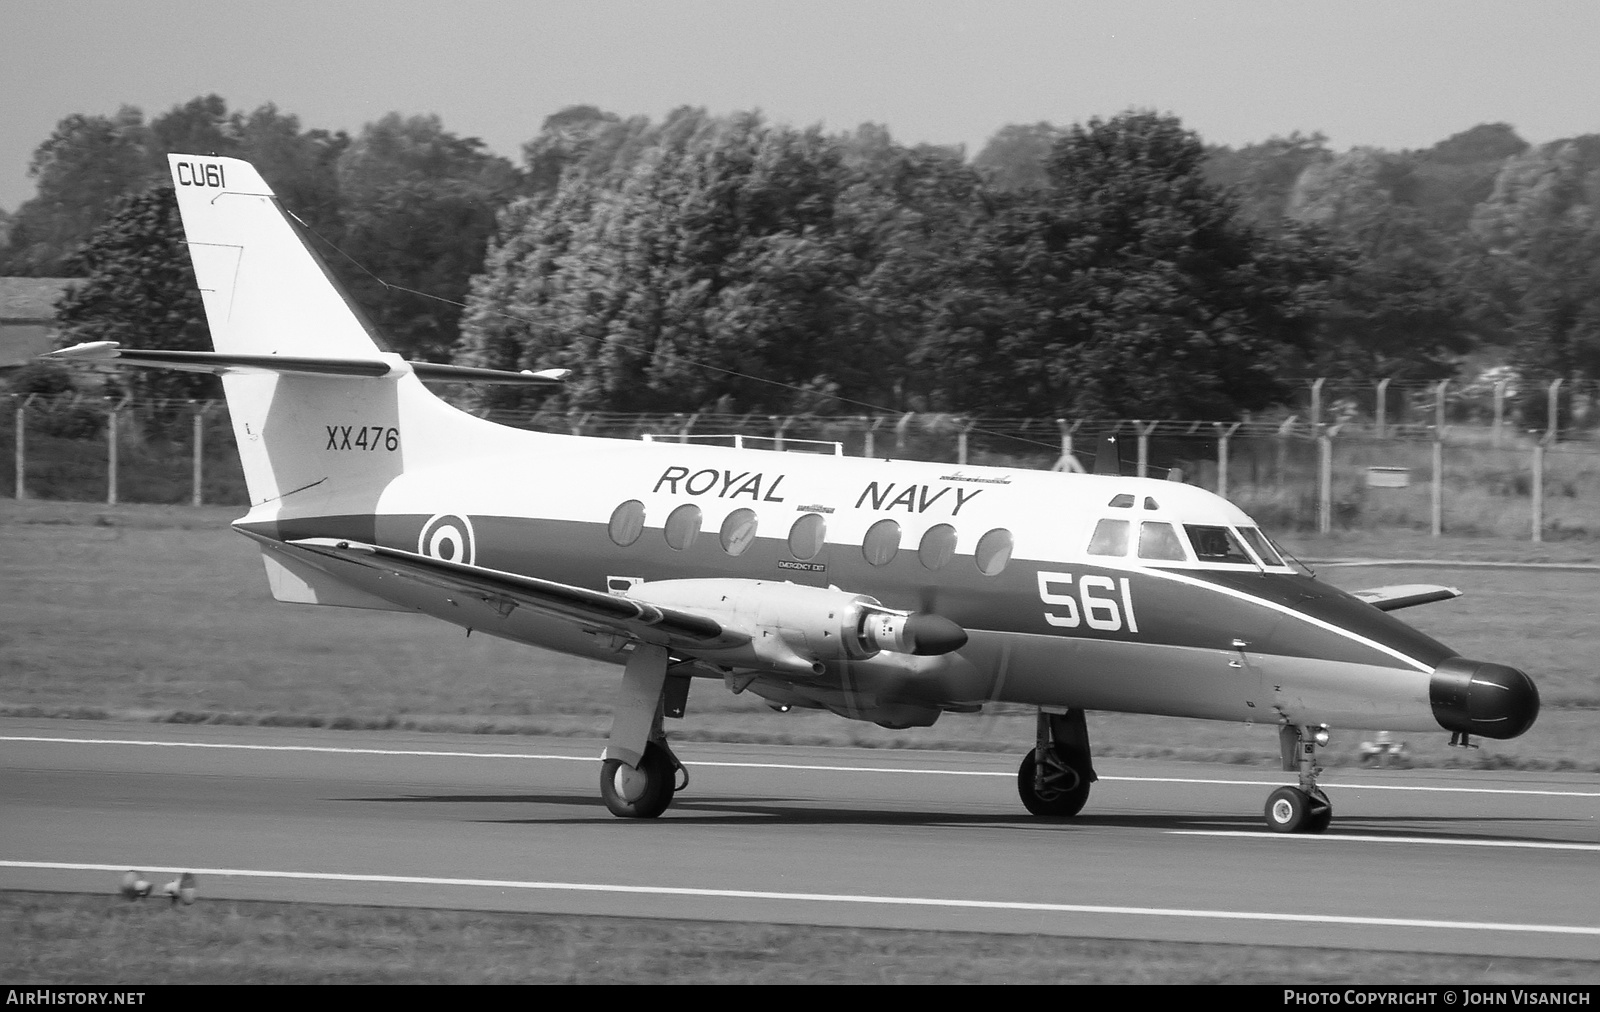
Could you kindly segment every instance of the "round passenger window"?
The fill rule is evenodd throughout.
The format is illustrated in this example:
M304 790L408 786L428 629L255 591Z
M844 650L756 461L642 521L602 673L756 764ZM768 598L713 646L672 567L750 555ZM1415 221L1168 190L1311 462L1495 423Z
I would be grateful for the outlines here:
M954 528L947 524L940 524L929 529L924 535L919 545L918 554L923 565L930 570L938 570L947 565L954 556L956 544L956 533Z
M807 560L815 558L820 552L824 543L825 525L823 515L815 513L806 513L796 520L791 529L788 539L789 549L796 559Z
M626 547L636 542L642 533L645 516L645 508L642 502L637 500L630 500L620 505L614 510L609 522L608 531L611 540L619 546Z
M986 533L978 542L974 552L974 560L980 572L987 576L997 575L1005 569L1011 555L1013 544L1013 537L1009 529L997 528Z
M720 539L723 548L729 555L736 556L743 554L754 542L757 529L757 514L748 508L741 508L730 513L721 526Z
M901 537L901 529L898 523L891 519L883 519L872 525L867 532L863 540L862 551L866 560L873 566L884 566L891 562L897 554Z
M665 538L669 547L681 551L690 548L694 542L701 528L702 513L699 507L692 504L685 504L674 509L667 519L664 529Z

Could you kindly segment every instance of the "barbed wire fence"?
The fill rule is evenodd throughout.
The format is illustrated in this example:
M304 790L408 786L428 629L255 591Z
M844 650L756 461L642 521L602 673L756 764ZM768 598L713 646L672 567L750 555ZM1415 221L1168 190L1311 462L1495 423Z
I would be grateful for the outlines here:
M1306 382L1288 409L1229 422L1125 419L991 418L931 413L886 415L646 414L537 410L483 412L489 420L525 429L608 438L708 442L768 449L1038 469L1077 469L1088 466L1102 436L1119 435L1126 472L1196 483L1233 500L1270 528L1321 532L1361 526L1396 526L1452 534L1534 539L1600 536L1600 387L1556 382L1530 392L1508 378L1480 384L1339 383L1320 379ZM91 501L248 505L226 405L219 401L113 399L81 394L12 396L0 422L0 442L13 446L13 466L0 485L0 496Z

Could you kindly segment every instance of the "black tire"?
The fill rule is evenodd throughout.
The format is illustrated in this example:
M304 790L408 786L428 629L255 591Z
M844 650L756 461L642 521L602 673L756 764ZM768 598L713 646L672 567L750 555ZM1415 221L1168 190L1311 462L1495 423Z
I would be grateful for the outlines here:
M621 776L625 771L625 764L616 759L603 760L601 774L601 796L608 810L614 815L624 818L657 818L669 807L675 792L676 771L665 750L651 742L647 746L636 772L644 775L643 786L635 785L637 793L631 799L625 796Z
M1312 792L1310 811L1301 832L1312 833L1322 833L1330 826L1333 813L1331 803L1326 796L1319 788Z
M1275 832L1290 833L1305 831L1312 814L1312 800L1305 792L1295 787L1284 787L1276 790L1269 796L1264 812L1268 827ZM1331 806L1328 810L1331 817Z
M1091 782L1086 772L1066 762L1052 749L1046 756L1047 767L1042 785L1038 783L1036 750L1029 752L1020 765L1018 773L1018 791L1023 804L1031 814L1041 817L1067 818L1075 816L1083 809L1090 791Z

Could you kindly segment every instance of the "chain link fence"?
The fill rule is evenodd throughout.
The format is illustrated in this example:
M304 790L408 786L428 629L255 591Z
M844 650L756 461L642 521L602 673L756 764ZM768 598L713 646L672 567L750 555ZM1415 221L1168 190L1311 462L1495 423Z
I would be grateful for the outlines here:
M1594 391L1574 391L1549 399L1545 426L1530 428L1505 391L1459 393L1436 384L1413 390L1382 411L1374 389L1364 412L1352 409L1337 387L1322 386L1305 413L1227 422L978 418L943 414L800 416L522 411L488 412L492 421L532 430L619 439L678 440L779 450L1039 469L1088 469L1102 436L1117 434L1124 471L1197 484L1230 498L1272 530L1307 530L1400 527L1445 534L1543 539L1600 536L1600 442L1589 428ZM0 445L13 447L13 465L0 476L0 494L20 499L248 505L225 403L17 395L0 418Z

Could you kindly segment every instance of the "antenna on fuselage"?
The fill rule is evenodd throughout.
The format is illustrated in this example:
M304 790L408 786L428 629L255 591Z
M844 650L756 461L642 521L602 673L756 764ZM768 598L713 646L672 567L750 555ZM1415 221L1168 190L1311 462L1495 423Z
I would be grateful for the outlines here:
M1118 439L1115 434L1107 434L1100 439L1095 457L1093 468L1093 474L1110 475L1119 475L1123 473Z

